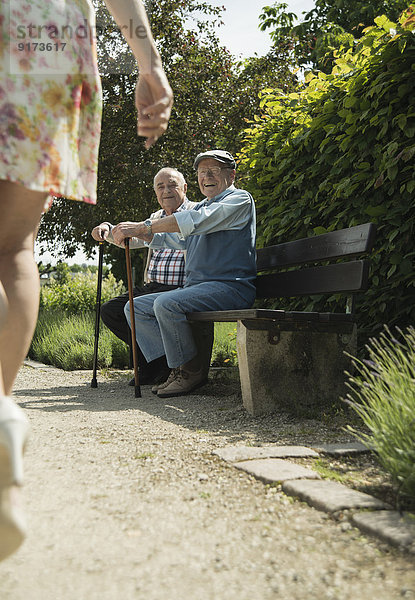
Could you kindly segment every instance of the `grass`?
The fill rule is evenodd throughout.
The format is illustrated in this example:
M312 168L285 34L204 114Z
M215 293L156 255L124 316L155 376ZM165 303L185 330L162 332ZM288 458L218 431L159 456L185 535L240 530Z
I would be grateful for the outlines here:
M236 344L236 323L215 322L214 337L214 344L212 354L212 366L233 366L237 365Z
M91 311L80 312L76 314L57 309L41 309L33 340L29 352L29 357L40 362L52 365L65 370L92 369L93 360L95 331L95 313ZM98 369L111 368L121 369L129 367L129 348L101 323L100 330L98 353ZM212 366L233 366L237 364L236 351L236 328L234 323L215 323L215 338L212 356Z
M330 479L338 482L343 483L347 480L346 479L345 475L331 468L330 463L323 459L316 459L313 463L313 469L324 479Z
M415 498L415 328L408 328L405 333L398 330L394 335L386 328L378 339L372 339L367 347L368 359L361 361L354 359L356 375L349 377L349 392L347 402L361 418L369 431L367 435L349 428L354 435L375 451L384 469L389 473L400 492Z
M29 352L29 358L67 370L91 369L93 363L95 328L95 314L89 311L78 314L69 314L62 310L41 310L34 337ZM110 367L121 368L128 366L129 356L129 351L126 345L112 334L108 329L102 326L100 332L98 354L98 368L106 368Z

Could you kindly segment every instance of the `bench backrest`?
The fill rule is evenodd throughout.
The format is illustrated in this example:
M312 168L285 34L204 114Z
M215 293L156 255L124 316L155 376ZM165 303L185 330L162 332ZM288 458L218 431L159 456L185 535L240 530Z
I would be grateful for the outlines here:
M376 230L374 223L366 224L281 244L257 250L257 272L268 271L266 274L259 274L256 280L257 298L272 298L334 293L364 291L368 286L369 264L367 259L333 263L320 266L309 266L299 269L279 272L283 269L308 263L328 262L340 259L348 259L371 252L374 242Z

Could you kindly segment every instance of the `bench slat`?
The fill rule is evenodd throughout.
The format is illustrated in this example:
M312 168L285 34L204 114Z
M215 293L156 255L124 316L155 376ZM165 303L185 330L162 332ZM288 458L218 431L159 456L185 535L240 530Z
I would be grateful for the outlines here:
M186 318L191 321L207 321L230 322L241 320L271 320L279 322L316 322L325 323L334 322L338 323L343 322L353 322L353 315L344 313L329 313L303 312L253 308L251 309L235 310L215 311L188 313Z
M376 229L373 222L316 236L293 241L257 250L257 270L261 271L278 267L283 267L328 260L344 257L351 257L369 252L373 246Z
M368 285L369 264L368 260L360 260L317 267L313 267L292 271L258 276L256 280L257 298L267 298L290 297L305 295L321 294L345 292L354 292L367 289Z

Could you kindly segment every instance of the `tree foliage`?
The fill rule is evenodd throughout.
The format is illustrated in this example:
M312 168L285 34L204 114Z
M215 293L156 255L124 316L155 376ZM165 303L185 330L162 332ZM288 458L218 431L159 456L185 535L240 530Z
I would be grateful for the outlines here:
M303 19L300 23L296 23L298 18L295 13L287 12L288 4L277 2L272 5L263 8L263 12L260 16L262 30L271 29L271 36L275 44L288 43L293 51L297 63L302 66L311 66L328 73L332 70L334 58L333 51L342 47L353 48L354 40L360 38L365 28L373 25L376 16L384 15L393 21L397 20L402 11L410 5L410 0L344 0L316 0L314 9L302 13Z
M225 147L235 154L241 147L241 133L246 126L246 119L252 119L259 109L259 91L265 87L275 86L287 91L294 89L296 82L284 49L276 48L266 57L255 57L239 62L220 44L214 29L220 21L221 8L213 8L209 2L191 0L161 0L147 3L154 36L162 55L165 68L174 91L175 100L168 131L149 151L145 151L142 140L136 136L136 112L134 106L134 92L137 73L131 70L129 50L111 18L101 5L98 10L98 22L103 32L98 46L104 98L104 106L99 164L98 203L96 207L82 205L64 200L56 200L52 209L44 218L38 238L45 242L59 238L64 252L71 257L80 246L89 253L96 245L89 233L93 227L103 221L142 220L158 207L152 187L154 174L163 166L173 166L183 172L189 183L189 197L197 201L200 197L192 166L196 154L212 147ZM113 270L117 278L124 276L124 255L118 248L106 245L106 261L113 264ZM142 266L143 252L133 252L133 258L138 271Z
M257 204L259 245L270 245L372 221L378 224L376 248L371 260L372 267L371 288L360 298L359 321L371 333L383 324L406 326L415 318L414 278L415 201L414 143L415 125L415 41L414 37L415 13L412 9L397 25L383 16L376 18L376 26L369 29L361 39L355 52L338 53L332 74L309 74L307 87L302 91L285 95L269 90L262 100L264 114L246 133L245 143L240 156L242 169L245 174L244 185L252 192ZM301 298L289 303L291 309L322 310L323 299L315 296L308 304ZM331 297L328 303L330 308L342 310L337 297Z

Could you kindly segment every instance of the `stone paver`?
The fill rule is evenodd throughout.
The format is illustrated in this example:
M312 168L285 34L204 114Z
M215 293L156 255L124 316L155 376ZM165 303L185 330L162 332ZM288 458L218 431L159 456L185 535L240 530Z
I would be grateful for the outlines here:
M311 449L303 446L264 446L260 447L238 446L228 446L214 451L213 453L228 462L235 462L263 458L278 458L301 457L319 457L318 453Z
M296 481L288 481L283 484L283 491L289 495L296 496L305 501L312 506L320 510L331 513L347 509L369 508L376 509L384 509L389 507L379 500L367 494L352 490L337 482L325 480L320 481L298 480Z
M346 443L324 444L317 446L313 446L313 448L316 452L333 456L342 456L354 454L358 454L370 452L370 449L363 444L359 442L352 442L350 443Z
M390 544L410 551L415 554L415 520L407 515L402 515L396 511L378 511L374 512L363 512L357 513L352 516L352 523L364 532L375 536Z
M277 483L300 478L320 479L320 476L312 470L288 461L276 458L251 460L234 463L235 467L242 470L267 483Z
M315 471L281 458L298 457L317 457L321 454L340 456L365 453L370 451L365 445L358 442L347 443L325 444L315 446L311 449L303 446L264 446L260 447L240 446L229 446L216 450L212 453L266 483L282 483L282 489L286 494L297 497L317 509L329 513L334 513L344 510L359 510L349 515L350 522L363 532L377 537L385 542L415 554L415 519L391 510L390 506L367 494L353 490L335 481L322 480ZM363 509L371 509L370 512Z

